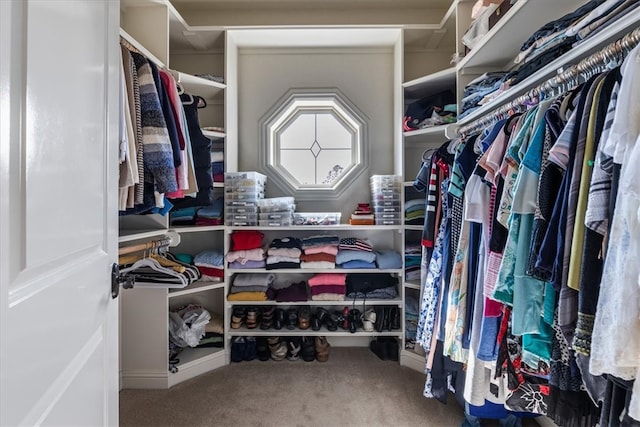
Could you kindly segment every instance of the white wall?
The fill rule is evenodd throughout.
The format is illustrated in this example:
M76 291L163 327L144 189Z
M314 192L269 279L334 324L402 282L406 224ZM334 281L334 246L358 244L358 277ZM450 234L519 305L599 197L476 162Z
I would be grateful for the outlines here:
M238 170L259 170L259 120L290 88L336 87L369 118L368 129L368 139L365 143L365 149L369 150L370 169L359 176L338 201L296 201L298 211L341 211L344 223L359 202L368 202L370 198L369 176L373 174L393 174L393 82L394 58L391 48L334 48L329 49L262 50L252 49L240 49L238 61L238 116L239 122L238 147L239 159ZM274 182L267 181L267 198L287 195L284 189L277 188Z

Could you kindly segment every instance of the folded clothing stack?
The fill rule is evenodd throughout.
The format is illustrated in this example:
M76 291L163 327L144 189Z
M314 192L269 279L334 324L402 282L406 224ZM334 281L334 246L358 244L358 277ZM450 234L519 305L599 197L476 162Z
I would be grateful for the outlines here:
M358 274L347 274L346 281L347 298L352 299L393 299L398 296L397 287L398 279L390 274L386 273L360 273Z
M267 270L283 269L300 268L301 257L302 253L302 243L300 239L293 237L284 237L282 238L277 238L272 240L267 250L266 267Z
M211 162L212 174L213 182L217 182L221 183L224 182L224 152L222 149L218 149L214 148L211 152Z
M205 226L224 225L224 197L219 197L214 200L212 205L203 207L197 210L196 215L195 221L195 225L201 226Z
M199 207L185 207L187 208L175 209L170 212L170 223L172 226L191 225L195 225L196 219L196 215Z
M405 220L405 224L410 225L421 225L424 223L425 213L425 199L423 198L421 199L414 199L406 201L404 206Z
M336 262L340 268L349 269L372 268L376 268L376 255L373 250L370 240L353 237L339 239L340 241L336 258Z
M232 285L229 292L228 300L233 301L263 301L267 300L267 291L275 279L275 275L271 273L241 273L233 275Z
M222 252L217 250L206 250L195 255L193 262L202 275L201 280L206 281L214 281L218 282L223 280L224 274L224 256Z
M409 243L405 245L405 280L410 281L415 281L420 280L421 268L422 248L420 243Z
M336 254L338 253L339 237L331 235L317 235L304 238L301 245L303 253L300 257L300 268L305 269L334 269L336 262Z
M403 129L405 132L423 128L435 126L448 123L452 123L456 121L456 101L455 96L451 90L445 90L422 98L409 103L406 109L403 121Z
M407 293L405 297L405 348L415 348L415 343L417 332L419 312L419 304L417 296Z
M358 203L357 207L352 214L349 220L349 225L375 225L375 220L373 212L370 203Z
M317 301L341 301L345 299L346 283L346 274L342 273L319 273L308 279L308 282L311 293L311 299Z
M238 230L230 233L231 247L225 258L228 263L228 267L234 269L261 268L265 268L265 253L262 247L262 242L264 234L255 230Z

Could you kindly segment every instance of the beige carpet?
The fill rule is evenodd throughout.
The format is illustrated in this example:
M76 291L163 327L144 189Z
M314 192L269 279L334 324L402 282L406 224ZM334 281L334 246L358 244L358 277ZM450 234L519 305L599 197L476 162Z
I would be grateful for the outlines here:
M325 363L297 361L267 362L256 361L235 363L180 384L168 390L123 390L120 394L120 426L233 426L237 427L252 426L352 426L372 426L459 427L463 417L462 410L451 395L447 405L423 397L424 375L393 362L380 360L365 348L332 348L329 361ZM523 426L536 426L536 422L526 422ZM496 421L483 425L496 426Z

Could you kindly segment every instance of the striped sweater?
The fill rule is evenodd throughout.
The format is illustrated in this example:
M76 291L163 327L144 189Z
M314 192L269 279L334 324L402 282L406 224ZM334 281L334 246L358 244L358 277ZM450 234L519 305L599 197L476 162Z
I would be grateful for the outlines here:
M178 189L173 158L173 152L162 111L151 68L146 58L138 53L131 52L137 70L140 92L142 138L144 157L145 177L148 182L151 177L154 184L155 190L161 193L172 192Z

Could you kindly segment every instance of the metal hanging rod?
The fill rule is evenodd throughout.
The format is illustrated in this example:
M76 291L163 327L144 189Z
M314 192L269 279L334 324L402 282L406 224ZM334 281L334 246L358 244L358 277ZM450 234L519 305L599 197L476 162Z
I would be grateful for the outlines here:
M612 43L555 76L488 114L458 129L457 133L462 139L478 133L502 119L507 117L517 112L521 112L538 103L542 99L570 91L579 85L581 81L585 81L594 75L601 73L609 69L614 65L621 64L630 51L640 43L640 27L627 34L622 38Z

